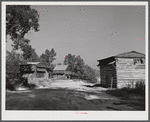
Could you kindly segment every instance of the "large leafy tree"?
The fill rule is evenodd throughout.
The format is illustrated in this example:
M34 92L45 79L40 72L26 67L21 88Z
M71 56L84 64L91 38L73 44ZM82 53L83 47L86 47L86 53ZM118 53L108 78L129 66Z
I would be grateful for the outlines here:
M35 49L33 49L31 45L25 44L27 45L25 45L22 47L23 57L26 61L36 62L40 61L40 59L36 52L35 53Z
M64 61L64 65L69 65L68 68L68 70L72 71L73 73L75 68L75 63L76 59L75 55L69 54L65 56Z
M30 30L34 30L35 32L39 30L39 22L38 24L39 16L38 11L34 9L30 9L32 8L28 5L7 5L6 8L6 38L8 34L11 38L13 42L13 46L15 50L16 49L21 48L24 44L28 44L29 42L29 40L24 38L25 34L29 32Z
M94 69L87 65L85 65L84 70L84 77L83 75L84 79L91 81L89 82L95 82L96 83L97 82L97 78L96 73Z
M69 54L65 56L64 63L66 65L70 65L68 66L68 70L69 70L75 73L78 77L78 78L88 80L90 82L97 82L95 71L95 70L90 67L91 66L86 65L84 61L80 56L76 56L71 54Z
M19 64L23 62L24 62L23 56L22 55L17 53L14 51L8 52L10 51L6 51L6 72L18 72L19 68Z
M43 53L40 57L41 62L48 63L46 64L50 66L53 61L57 59L55 57L57 54L53 48L52 48L50 52L47 48L45 52L46 53Z
M79 56L71 55L73 54L68 54L67 56L66 54L64 61L64 65L68 65L68 70L69 70L77 74L79 78L82 78L84 70L85 63L83 59Z

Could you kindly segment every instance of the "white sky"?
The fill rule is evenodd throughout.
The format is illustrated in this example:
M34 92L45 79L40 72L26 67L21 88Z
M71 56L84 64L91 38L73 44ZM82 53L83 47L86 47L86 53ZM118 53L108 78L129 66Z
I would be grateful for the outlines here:
M137 51L145 54L145 7L143 6L89 6L91 5L83 6L47 6L30 6L35 9L39 11L40 17L39 23L40 25L40 32L32 32L28 33L25 37L31 40L31 45L36 51L38 55L40 55L45 52L46 49L54 48L57 53L56 60L52 63L63 63L64 56L70 53L75 55L79 55L83 58L85 62L93 68L98 69L96 65L98 64L97 60L121 53L131 51ZM7 45L7 49L10 49L9 42Z

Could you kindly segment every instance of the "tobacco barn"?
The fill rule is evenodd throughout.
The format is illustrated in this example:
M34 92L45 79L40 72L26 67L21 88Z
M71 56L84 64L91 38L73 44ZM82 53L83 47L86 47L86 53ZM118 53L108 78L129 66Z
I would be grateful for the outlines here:
M29 80L33 80L38 78L42 78L47 79L49 78L49 74L47 70L46 71L46 66L43 64L39 62L27 62L26 64L22 64L20 65L20 69L19 70L20 74L23 74L23 76L28 78Z
M122 53L115 56L112 56L104 59L98 60L99 64L97 65L100 69L101 85L106 86L104 87L120 88L128 86L133 87L134 87L136 82L139 81L145 81L145 54L140 53L135 51L131 51L131 52Z
M76 76L75 75L73 72L69 71L69 66L67 65L56 65L56 66L53 71L53 77L59 79L70 79Z

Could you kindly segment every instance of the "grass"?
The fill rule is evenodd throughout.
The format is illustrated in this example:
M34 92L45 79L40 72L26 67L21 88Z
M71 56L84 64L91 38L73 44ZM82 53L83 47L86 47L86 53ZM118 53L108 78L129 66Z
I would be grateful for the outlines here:
M128 104L136 109L143 110L145 110L145 92L141 91L143 92L139 92L137 89L123 88L124 89L109 90L106 91L106 93L120 98L123 100L125 100Z

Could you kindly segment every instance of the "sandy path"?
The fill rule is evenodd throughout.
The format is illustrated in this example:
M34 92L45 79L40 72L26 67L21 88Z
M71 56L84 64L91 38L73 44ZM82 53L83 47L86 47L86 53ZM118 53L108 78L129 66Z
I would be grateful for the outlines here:
M108 110L114 111L119 110L137 110L118 98L115 97L107 94L105 92L107 89L99 87L87 87L87 85L93 85L93 84L81 82L82 81L75 82L67 80L61 80L50 83L50 88L46 88L31 90L26 91L6 92L6 109L9 110Z

